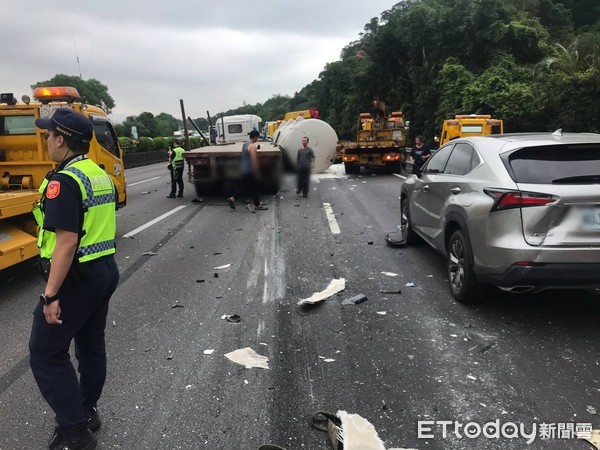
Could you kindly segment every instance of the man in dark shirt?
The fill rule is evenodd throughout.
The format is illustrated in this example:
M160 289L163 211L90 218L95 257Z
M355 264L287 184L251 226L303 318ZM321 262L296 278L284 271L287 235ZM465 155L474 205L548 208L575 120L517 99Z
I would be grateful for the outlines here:
M423 142L423 136L419 135L415 137L415 144L411 151L411 157L416 168L420 170L427 160L432 156L430 147Z
M297 194L303 193L303 197L306 198L309 190L309 186L311 170L314 166L315 156L313 149L308 146L309 138L305 136L302 139L302 147L298 150L297 159Z

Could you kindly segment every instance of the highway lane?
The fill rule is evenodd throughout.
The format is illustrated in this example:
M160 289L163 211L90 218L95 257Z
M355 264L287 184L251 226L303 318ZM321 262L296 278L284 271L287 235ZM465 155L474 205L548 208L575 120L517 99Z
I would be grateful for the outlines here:
M293 180L288 180L279 195L268 197L270 210L252 214L240 204L232 211L221 197L206 198L196 204L192 185L187 184L185 199L167 199L170 177L162 164L127 171L129 204L119 211L117 260L123 277L112 302L108 326L109 376L100 407L104 422L99 448L168 448L253 449L269 441L293 449L330 449L325 434L310 428L307 421L316 410L344 410L359 414L373 423L387 447L453 449L524 449L525 439L461 439L453 435L443 439L438 429L434 439L417 438L417 421L427 420L523 422L530 430L532 423L591 423L599 429L598 417L587 412L587 406L600 406L600 386L597 326L600 310L597 294L561 292L515 297L500 294L475 307L454 304L446 286L444 259L424 245L398 250L385 246L384 233L396 230L399 213L398 196L402 178L386 175L345 176L340 165L329 175L315 177L308 200L295 195ZM0 415L0 449L43 448L51 432L52 414L39 395L27 364L27 343L32 310L43 284L30 263L3 275L0 284ZM269 369L247 369L226 359L223 354L246 346L269 358ZM325 288L332 278L346 277L346 290L314 307L297 307L297 301ZM536 440L530 448L592 448L580 440ZM342 299L364 293L369 301L353 306L341 306ZM341 233L334 235L323 204L329 204ZM129 237L123 236L182 206L169 216ZM242 321L233 324L221 319L224 314L239 314Z

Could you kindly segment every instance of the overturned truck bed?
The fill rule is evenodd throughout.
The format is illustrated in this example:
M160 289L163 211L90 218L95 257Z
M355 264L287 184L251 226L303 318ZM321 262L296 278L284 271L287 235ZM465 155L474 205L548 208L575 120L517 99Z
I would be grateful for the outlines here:
M197 195L204 195L212 193L229 193L234 190L241 176L240 169L242 142L235 143L206 146L190 150L184 153L184 157L187 163L188 171L188 181L194 184ZM282 171L282 158L280 149L266 142L259 142L258 159L260 170L259 182L262 193L276 193L280 187Z

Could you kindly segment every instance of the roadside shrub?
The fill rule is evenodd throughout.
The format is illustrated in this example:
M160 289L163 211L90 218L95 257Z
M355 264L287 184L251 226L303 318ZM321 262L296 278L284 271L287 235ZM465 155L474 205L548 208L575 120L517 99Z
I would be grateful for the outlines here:
M119 141L119 145L123 151L124 155L125 154L135 153L137 151L137 147L134 143L132 139L127 137L119 137L118 140Z
M149 152L154 151L154 141L152 138L146 137L140 137L138 147L138 152Z

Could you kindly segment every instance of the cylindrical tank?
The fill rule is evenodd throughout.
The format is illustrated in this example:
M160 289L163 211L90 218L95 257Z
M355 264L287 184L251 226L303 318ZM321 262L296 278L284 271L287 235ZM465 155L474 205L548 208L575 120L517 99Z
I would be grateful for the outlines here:
M298 118L282 123L275 133L274 139L274 143L280 147L282 151L286 153L291 164L295 168L297 157L297 151L302 145L302 137L309 137L309 145L313 150L315 154L315 167L312 173L321 173L328 169L335 160L336 156L336 147L338 140L337 134L329 124L319 119L305 119L299 116Z

